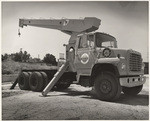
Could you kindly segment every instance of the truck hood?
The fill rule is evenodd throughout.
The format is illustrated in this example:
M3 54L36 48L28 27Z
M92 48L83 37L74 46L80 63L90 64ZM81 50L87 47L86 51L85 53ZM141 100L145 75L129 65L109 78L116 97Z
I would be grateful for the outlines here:
M128 58L126 57L129 56L129 53L132 53L140 55L142 54L134 50L130 49L125 49L113 48L109 48L111 51L111 55L108 57L113 58L118 57L118 54L121 58L122 57ZM96 48L97 52L103 53L103 52L105 48ZM100 57L103 58L104 57L105 58L103 55Z
M112 48L111 49L115 55L116 57L119 53L121 57L126 57L127 51L129 50L124 49Z
M120 57L126 57L126 55L129 50L125 49L112 48L108 48L111 50L111 54L110 57L117 57L119 53ZM101 52L102 53L103 52L105 48L100 48L102 49L98 48L97 49L96 48L97 52ZM103 59L103 56L102 57Z
M111 49L114 53L116 57L119 53L121 57L126 57L129 52L134 53L140 55L142 54L134 50L130 49L121 49L115 48L111 48Z

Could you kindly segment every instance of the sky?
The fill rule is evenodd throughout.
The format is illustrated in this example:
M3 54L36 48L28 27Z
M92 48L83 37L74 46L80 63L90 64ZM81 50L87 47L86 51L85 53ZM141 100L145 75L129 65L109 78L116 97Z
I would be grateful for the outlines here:
M11 53L15 53L20 51L20 47L24 51L26 51L31 54L32 57L38 57L38 54L41 59L48 53L55 55L58 60L59 56L59 53L65 53L65 48L62 44L67 44L70 36L57 30L35 27L28 26L21 29L20 28L21 36L18 36L19 22L19 18L47 18L60 19L64 18L73 19L77 19L87 17L96 17L101 19L101 25L97 31L107 33L115 37L118 44L118 48L125 49L132 49L141 52L144 61L148 62L148 29L148 2L145 1L141 2L129 1L131 2L107 1L75 1L73 2L69 1L65 2L65 1L58 2L54 1L40 2L9 2L2 2L2 38L1 36L2 44L2 54L6 53L10 54Z

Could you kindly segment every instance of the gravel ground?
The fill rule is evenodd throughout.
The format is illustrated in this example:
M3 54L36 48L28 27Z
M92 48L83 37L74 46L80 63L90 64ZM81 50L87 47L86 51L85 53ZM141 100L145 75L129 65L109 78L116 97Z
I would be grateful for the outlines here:
M9 90L10 85L12 84L6 83L2 85L2 119L5 120L148 120L149 118L149 110L148 106L149 104L149 100L148 83L144 85L144 87L142 91L139 95L133 97L122 94L120 98L117 102L107 102L96 99L90 88L81 87L81 86L73 84L66 90L59 92L60 91L55 91L49 92L47 97L43 97L41 93L39 92L25 91L19 90L18 86L13 90Z

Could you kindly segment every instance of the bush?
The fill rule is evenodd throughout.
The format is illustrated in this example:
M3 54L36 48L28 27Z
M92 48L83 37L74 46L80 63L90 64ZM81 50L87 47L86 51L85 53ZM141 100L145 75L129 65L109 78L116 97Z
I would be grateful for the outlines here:
M14 61L19 62L27 62L29 60L30 56L31 55L27 53L27 51L22 52L21 50L19 53L16 53L12 55L14 56L13 59Z
M7 74L13 74L13 71L4 69L2 71L3 76L5 74L9 75Z

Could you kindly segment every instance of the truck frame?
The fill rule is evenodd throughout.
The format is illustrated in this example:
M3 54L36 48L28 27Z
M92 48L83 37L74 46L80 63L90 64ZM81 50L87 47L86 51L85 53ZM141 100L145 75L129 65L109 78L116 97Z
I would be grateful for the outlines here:
M117 49L117 43L116 38L108 34L99 32L95 32L99 27L101 23L100 19L93 17L86 17L83 19L19 19L19 27L32 26L58 30L70 35L71 36L69 40L68 44L64 45L66 48L66 57L65 61L60 59L58 63L59 67L58 69L42 70L22 70L14 83L11 88L12 90L18 82L21 91L22 90L42 91L42 95L46 96L49 91L55 88L55 89L60 90L67 89L72 83L81 85L82 86L94 87L97 97L101 100L110 101L114 101L119 99L122 90L125 94L132 95L137 95L141 91L144 84L146 80L144 76L144 65L142 61L141 53L130 49L129 50L121 49Z

